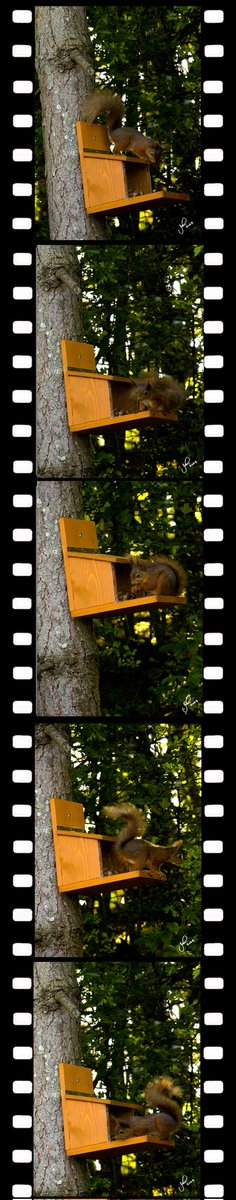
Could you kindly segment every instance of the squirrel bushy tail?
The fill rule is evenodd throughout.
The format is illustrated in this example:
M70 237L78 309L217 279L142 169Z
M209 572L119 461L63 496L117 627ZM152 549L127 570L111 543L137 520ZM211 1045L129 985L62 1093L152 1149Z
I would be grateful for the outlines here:
M167 1112L175 1121L175 1129L179 1128L182 1120L182 1114L180 1106L175 1098L181 1099L182 1095L182 1089L175 1085L170 1077L163 1076L150 1081L147 1085L145 1093L146 1104L154 1109L158 1107L162 1111Z
M142 836L146 829L147 823L145 818L142 813L138 811L136 807L130 804L120 804L114 805L112 806L105 806L102 811L109 817L114 820L124 817L125 819L127 816L127 822L118 835L117 840L117 849L119 849L132 839L140 835Z
M95 91L88 96L85 101L83 107L82 119L87 121L93 123L101 113L106 113L106 120L107 126L110 131L120 125L124 110L124 106L122 101L118 96L108 89Z

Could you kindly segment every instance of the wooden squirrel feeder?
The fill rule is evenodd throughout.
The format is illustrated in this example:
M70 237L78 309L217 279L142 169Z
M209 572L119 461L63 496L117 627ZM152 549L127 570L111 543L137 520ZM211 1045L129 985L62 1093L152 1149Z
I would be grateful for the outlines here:
M122 889L141 884L159 882L146 871L140 870L126 870L122 865L118 872L111 871L111 857L110 852L115 842L115 837L85 832L84 823L84 812L81 804L64 800L60 798L52 798L50 802L56 864L58 887L60 893L76 891L83 895Z
M163 423L163 421L177 421L176 413L153 416L148 410L142 411L134 411L130 397L135 381L130 377L116 377L99 373L96 369L94 350L93 345L67 340L61 340L61 347L69 428L71 432L84 431L99 432L105 428L132 427L138 428L143 425ZM120 413L122 409L126 411Z
M183 203L189 201L189 194L173 191L168 191L162 188L156 192L152 191L151 172L148 164L133 156L132 158L124 154L116 154L111 152L106 125L77 121L76 126L86 211L90 213L99 213L116 212L121 209L128 210L134 208L143 210L152 208L154 204Z
M120 614L130 610L135 611L160 607L179 606L186 603L185 597L174 595L169 596L152 594L134 598L126 598L130 590L130 577L132 564L128 556L116 556L99 553L95 522L92 521L61 517L59 521L70 612L72 617L95 616L102 616L109 613Z
M85 1155L94 1159L109 1155L133 1153L140 1149L142 1152L163 1145L174 1148L174 1142L159 1139L153 1133L134 1137L131 1130L129 1138L111 1138L110 1117L124 1118L128 1112L143 1115L143 1109L140 1105L97 1098L93 1093L92 1071L86 1067L65 1063L59 1063L59 1070L64 1130L65 1148L67 1155Z

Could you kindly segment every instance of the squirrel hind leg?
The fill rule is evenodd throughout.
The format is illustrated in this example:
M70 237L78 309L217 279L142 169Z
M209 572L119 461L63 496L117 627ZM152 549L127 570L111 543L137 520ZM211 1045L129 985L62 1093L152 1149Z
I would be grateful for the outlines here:
M167 1140L171 1139L172 1135L175 1131L176 1127L176 1121L168 1114L163 1112L159 1112L157 1119L157 1131L160 1138Z
M157 596L160 595L175 595L177 591L177 587L175 574L172 568L163 565L163 570L160 570L157 580L156 591Z
M148 872L149 876L153 878L153 880L157 879L158 880L166 881L167 876L166 875L161 869L161 867L153 867L153 870L152 868L148 868Z

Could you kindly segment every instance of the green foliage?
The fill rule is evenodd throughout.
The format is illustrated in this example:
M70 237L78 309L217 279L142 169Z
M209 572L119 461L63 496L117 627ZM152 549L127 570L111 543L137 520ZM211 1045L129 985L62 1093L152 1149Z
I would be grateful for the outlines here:
M104 246L102 256L100 248L87 244L80 247L78 252L80 272L84 340L95 345L96 366L99 371L118 376L131 375L135 378L148 369L155 369L184 383L188 399L187 405L175 423L169 422L137 431L103 432L102 436L91 435L96 477L112 478L115 472L117 480L127 474L161 478L181 472L180 479L184 478L184 464L187 456L194 465L188 468L191 478L201 473L203 452L203 308L203 255L201 246L180 247L163 245L143 247L127 245Z
M126 123L154 136L166 147L158 174L152 167L153 187L161 185L188 192L192 202L185 206L160 208L146 213L106 219L107 238L143 238L161 230L163 239L183 240L179 231L179 223L184 214L191 225L183 237L195 241L200 232L200 31L201 6L134 6L130 7L89 5L87 9L89 29L95 57L95 86L110 86L125 99L125 117ZM42 151L41 117L37 102L36 144L37 218L39 236L41 240L49 236L46 213L45 175Z
M89 1165L91 1196L111 1197L115 1200L133 1197L153 1197L160 1194L171 1198L180 1195L179 1187L183 1174L194 1180L195 1195L199 1187L199 970L198 963L152 963L147 961L144 965L135 963L103 964L102 968L90 963L78 968L78 978L81 1008L81 1036L83 1063L93 1069L95 1094L118 1100L128 1099L144 1104L144 1090L149 1079L162 1074L169 1074L183 1088L184 1125L175 1137L175 1149L160 1148L154 1156L149 1154L105 1160L99 1172L96 1164Z
M145 814L148 821L147 839L164 845L179 838L183 839L181 867L165 864L166 882L103 895L80 902L83 918L85 958L144 958L151 954L170 958L173 954L187 958L200 953L200 853L201 831L200 770L201 737L199 726L140 725L118 724L84 723L72 731L73 787L73 799L84 805L87 832L114 834L118 827L101 812L106 804L133 803Z
M129 610L127 614L93 619L93 624L100 656L101 715L123 718L124 711L128 719L149 720L173 719L182 721L187 697L191 697L190 713L200 719L202 688L202 544L199 483L188 483L182 475L168 483L156 483L129 481L125 483L108 482L98 483L88 482L83 485L85 515L96 522L100 551L114 554L143 553L143 557L162 553L176 559L187 573L187 604L170 608L152 608L150 612Z

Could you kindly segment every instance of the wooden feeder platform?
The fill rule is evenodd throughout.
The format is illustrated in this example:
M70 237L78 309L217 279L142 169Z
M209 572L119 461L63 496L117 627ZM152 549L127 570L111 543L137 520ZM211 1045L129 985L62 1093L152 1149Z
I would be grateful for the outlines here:
M121 890L146 883L163 882L146 871L121 869L116 872L109 872L111 860L110 852L115 842L115 838L111 836L86 833L84 827L84 812L81 804L64 800L60 798L51 798L50 803L55 855L58 886L59 893L76 891L82 895L93 895L114 890Z
M124 1118L127 1112L143 1115L143 1106L126 1102L121 1102L98 1098L94 1096L91 1069L66 1063L60 1063L59 1068L65 1144L65 1149L68 1156L76 1155L97 1158L109 1155L135 1153L139 1150L144 1151L165 1146L174 1148L174 1142L159 1139L154 1135L148 1134L137 1137L131 1134L128 1138L119 1138L111 1139L110 1122L110 1117Z
M130 377L117 377L97 372L93 345L62 339L61 347L68 421L71 432L87 431L100 433L105 429L117 429L121 427L131 428L157 424L167 421L178 421L175 413L153 416L148 410L142 411L134 411L130 396L135 380ZM124 413L120 413L119 409L125 409Z
M152 190L151 174L149 164L142 161L134 156L130 157L124 154L116 154L111 152L106 125L78 121L76 126L86 212L91 213L100 213L117 212L121 209L128 210L136 209L141 210L149 209L156 205L175 203L185 203L189 201L189 194L175 191L169 191L162 188L156 192Z
M132 565L128 556L114 556L97 552L98 543L95 523L91 521L60 517L59 521L70 612L72 617L95 616L102 616L109 613L120 614L130 611L136 612L155 607L168 607L181 606L187 602L184 596L157 596L153 594L129 599L130 587L130 577Z

